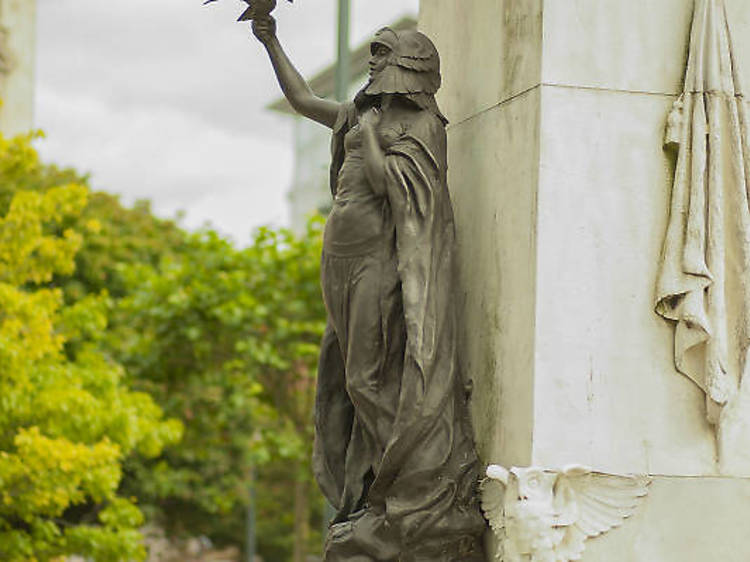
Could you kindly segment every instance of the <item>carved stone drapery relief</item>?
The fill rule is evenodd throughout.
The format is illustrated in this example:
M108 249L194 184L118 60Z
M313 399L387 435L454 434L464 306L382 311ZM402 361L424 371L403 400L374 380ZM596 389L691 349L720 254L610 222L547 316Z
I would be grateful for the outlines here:
M706 394L707 416L712 424L721 425L726 407L735 403L744 373L750 366L747 355L750 338L750 209L748 202L748 180L750 173L749 113L740 78L736 52L733 48L724 0L696 0L684 89L668 119L666 147L676 150L677 157L670 214L657 283L656 312L674 323L674 359L677 370L691 379Z
M498 465L490 465L486 470L487 477L482 483L482 509L500 543L496 558L505 562L567 562L581 559L587 539L598 536L620 525L633 514L646 495L651 479L646 476L629 476L600 473L581 466L571 466L558 470L551 470L534 467L506 469Z

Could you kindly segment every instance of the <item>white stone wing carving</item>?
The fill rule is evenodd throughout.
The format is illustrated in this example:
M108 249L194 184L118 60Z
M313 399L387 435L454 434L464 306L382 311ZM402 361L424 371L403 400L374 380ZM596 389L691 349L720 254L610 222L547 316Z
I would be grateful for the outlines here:
M497 536L501 536L505 525L504 520L504 509L505 493L508 482L509 474L507 470L497 465L490 465L487 470L487 477L481 482L481 507L492 529Z
M504 551L503 541L505 537L505 498L508 484L511 476L509 471L503 467L498 465L490 465L486 471L486 478L482 480L480 487L481 499L481 508L492 530L499 541L495 558L498 562L502 560Z
M647 488L652 480L647 476L626 476L598 473L579 466L571 466L563 469L560 473L555 488L555 505L558 516L558 526L566 528L562 542L556 548L559 561L579 560L584 550L586 539L597 536L619 526L633 514L647 493Z

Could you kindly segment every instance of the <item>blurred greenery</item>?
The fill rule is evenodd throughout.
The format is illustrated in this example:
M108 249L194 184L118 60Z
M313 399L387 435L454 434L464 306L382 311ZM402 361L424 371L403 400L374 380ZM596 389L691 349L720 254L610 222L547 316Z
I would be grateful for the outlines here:
M90 190L87 176L41 163L28 135L0 142L0 212L6 233L0 244L0 262L11 296L0 302L0 331L34 312L47 322L18 332L15 337L47 350L25 364L26 371L1 363L11 340L0 339L0 382L9 388L19 384L15 397L34 387L46 404L26 401L24 418L5 392L0 400L0 426L4 431L0 453L0 491L7 487L1 462L23 452L29 461L41 452L52 466L68 461L48 452L66 438L93 471L106 471L99 484L70 479L68 499L59 498L56 511L39 515L45 525L55 517L59 533L25 520L21 513L0 511L0 531L30 538L17 544L18 557L3 556L4 539L0 536L0 559L49 560L58 552L90 553L92 544L102 545L94 560L124 560L142 555L135 529L141 524L140 513L173 536L207 536L218 544L243 545L252 466L256 475L258 553L270 562L301 561L321 549L322 500L311 480L312 416L318 347L326 318L318 286L322 219L313 217L303 235L266 228L258 229L247 246L241 249L211 230L188 234L173 221L155 218L147 201L126 208L114 195ZM2 257L19 243L16 224L24 220L36 237L26 258L13 260ZM30 486L41 493L60 484L39 466L40 482ZM31 299L11 317L13 299ZM38 209L19 219L18 205ZM72 445L79 443L90 449L88 457ZM63 391L61 381L76 390ZM38 536L50 536L47 546Z
M248 493L249 466L260 466L259 502L262 506L278 481L288 489L303 485L308 506L314 494L309 482L315 373L318 345L325 325L319 285L320 220L315 220L303 237L284 230L259 229L248 247L240 250L211 231L186 236L180 254L164 258L157 268L136 263L123 270L127 296L119 302L120 329L112 333L112 348L134 378L135 387L152 395L168 414L183 420L186 430L181 445L169 448L156 460L133 459L128 465L130 492L159 508L164 523L172 533L187 532L199 525L204 533L221 542L236 540L237 529L230 531L223 516L234 513L235 518ZM268 520L279 526L276 532L260 533L262 553L266 542L274 545L274 560L288 559L288 552L280 556L278 545L288 543L277 536L295 536L279 508L266 505ZM297 520L297 531L307 535L311 511L305 508L304 521ZM305 537L305 551L320 544L319 534L312 542ZM289 491L278 497L289 498Z
M0 186L19 185L15 192L4 193L4 211L0 220L0 560L52 560L66 554L80 554L98 560L142 559L145 555L138 528L144 520L134 498L119 493L123 459L133 454L145 458L158 456L166 444L179 441L183 428L177 419L164 421L161 410L147 394L130 390L124 381L124 370L103 352L101 335L107 328L107 294L92 294L72 304L64 304L62 291L50 284L54 277L66 278L74 271L74 258L82 244L81 234L62 225L80 216L87 203L88 190L75 183L56 185L63 176L53 171L43 189L28 190L37 187L23 177L41 178L43 174L29 135L8 140L0 136Z

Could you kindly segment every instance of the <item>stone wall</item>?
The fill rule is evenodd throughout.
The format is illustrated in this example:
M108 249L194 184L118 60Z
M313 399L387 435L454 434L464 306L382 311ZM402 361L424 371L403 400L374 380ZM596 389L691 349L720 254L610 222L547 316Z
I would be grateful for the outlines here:
M673 326L654 313L655 283L669 212L674 159L662 149L666 118L683 85L694 0L423 0L419 27L434 40L442 56L444 85L438 99L449 120L449 183L455 207L459 246L464 371L474 380L473 414L480 455L484 461L510 466L560 467L573 462L604 472L650 474L655 479L642 509L622 528L589 543L583 561L744 562L750 558L750 541L739 524L750 517L750 480L719 468L715 428L706 419L704 393L676 370L672 354ZM746 0L725 0L742 74L750 81L750 11Z

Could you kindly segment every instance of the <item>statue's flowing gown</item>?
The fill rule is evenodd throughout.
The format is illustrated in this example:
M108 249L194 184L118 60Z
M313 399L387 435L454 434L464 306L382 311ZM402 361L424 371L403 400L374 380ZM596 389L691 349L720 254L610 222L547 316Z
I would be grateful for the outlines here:
M444 123L433 112L415 110L409 123L380 130L386 157L386 195L375 194L365 174L362 133L355 104L343 105L333 132L331 176L334 204L326 226L322 264L322 284L329 320L320 357L316 411L315 473L322 490L339 512L328 539L326 561L451 560L480 560L477 544L485 525L476 502L477 463L466 405L466 393L457 364L453 282L454 224L446 181L446 137Z

